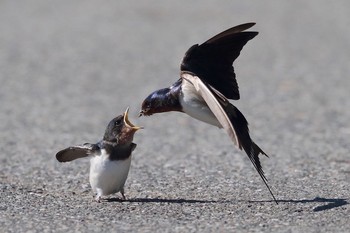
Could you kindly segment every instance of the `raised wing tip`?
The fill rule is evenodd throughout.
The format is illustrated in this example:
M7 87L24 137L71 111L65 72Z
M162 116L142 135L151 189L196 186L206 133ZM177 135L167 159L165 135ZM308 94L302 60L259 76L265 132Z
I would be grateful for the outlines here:
M225 31L229 31L229 30L233 32L241 32L246 30L252 27L257 23L253 22L248 22L250 23L246 23L235 26L230 28L231 29L229 29Z
M245 30L254 26L255 25L257 24L254 22L248 22L250 23L246 23L236 26L238 27L246 28L242 30Z
M253 22L249 22L251 23L246 23L235 26L228 29L216 35L208 40L204 43L202 44L207 44L212 43L227 36L232 35L238 33L250 33L251 35L251 39L257 35L259 33L254 31L243 32L246 30L252 27L257 23Z

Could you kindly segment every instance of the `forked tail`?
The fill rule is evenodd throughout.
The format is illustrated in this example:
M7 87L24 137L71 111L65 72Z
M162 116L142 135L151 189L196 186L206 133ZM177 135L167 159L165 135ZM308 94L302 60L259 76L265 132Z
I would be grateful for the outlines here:
M246 153L265 184L277 205L278 203L267 182L268 182L267 178L266 178L259 159L259 154L262 154L268 157L268 155L257 145L253 142L249 134L248 123L244 116L236 107L229 103L225 106L223 106L226 112L229 117L238 139L239 145L238 145L241 150L243 148Z

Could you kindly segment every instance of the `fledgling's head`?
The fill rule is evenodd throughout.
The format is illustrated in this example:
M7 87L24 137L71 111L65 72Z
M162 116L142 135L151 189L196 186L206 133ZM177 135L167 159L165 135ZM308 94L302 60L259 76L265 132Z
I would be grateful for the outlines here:
M104 135L103 140L111 142L115 142L119 144L127 144L132 142L133 138L134 135L137 130L142 129L142 127L136 126L130 122L128 118L128 114L129 108L127 108L123 115L120 115L116 117L110 121L107 127Z

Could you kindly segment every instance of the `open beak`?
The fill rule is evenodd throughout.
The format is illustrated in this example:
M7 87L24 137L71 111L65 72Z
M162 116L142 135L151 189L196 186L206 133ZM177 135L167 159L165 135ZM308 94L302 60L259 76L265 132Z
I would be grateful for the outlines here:
M128 107L124 113L124 122L126 126L134 130L135 131L140 130L138 129L143 129L143 127L136 126L129 121L128 117L129 107Z

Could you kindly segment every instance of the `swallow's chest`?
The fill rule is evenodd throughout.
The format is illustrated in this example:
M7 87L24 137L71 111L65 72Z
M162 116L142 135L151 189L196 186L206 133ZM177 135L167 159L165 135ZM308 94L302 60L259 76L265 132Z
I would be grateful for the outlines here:
M123 187L127 178L130 167L131 161L131 156L123 160L110 160L108 155L103 151L100 156L94 156L90 161L90 183L93 190L99 189L103 190L103 194L105 195L117 192Z
M182 111L194 118L209 124L216 126L221 127L220 123L219 123L214 115L206 103L201 95L200 95L192 84L184 79L183 78L180 96L180 102L182 107Z

